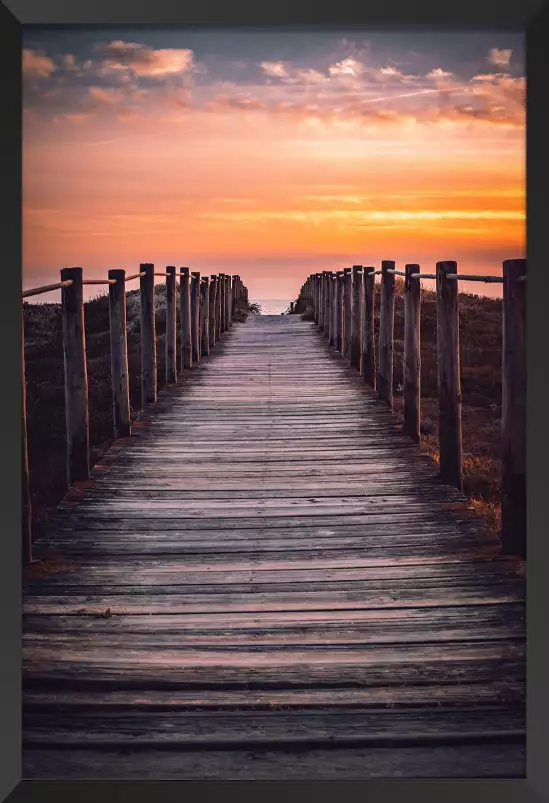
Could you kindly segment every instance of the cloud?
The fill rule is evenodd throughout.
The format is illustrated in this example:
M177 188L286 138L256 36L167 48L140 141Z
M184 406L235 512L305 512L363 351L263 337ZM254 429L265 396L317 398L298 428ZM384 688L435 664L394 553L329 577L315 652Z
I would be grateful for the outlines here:
M348 57L334 64L329 67L329 74L333 76L349 75L357 77L364 72L364 67L362 63L352 57Z
M194 69L194 52L189 49L162 49L154 50L143 45L117 40L97 47L104 56L104 67L113 70L120 70L131 69L138 77L150 77L154 78L187 73Z
M115 105L124 103L129 97L134 96L140 97L144 94L144 90L138 90L134 88L118 88L108 87L92 86L88 88L88 95L92 100L101 105Z
M418 80L419 76L412 74L405 74L393 66L387 66L385 67L379 68L374 72L373 76L375 80L380 81L395 80L404 83Z
M487 59L489 63L497 67L505 67L509 66L511 59L513 51L510 49L504 49L492 48L489 52Z
M260 65L261 68L269 77L284 78L290 77L289 76L285 66L283 62L262 62Z
M48 78L54 72L56 68L52 59L44 54L38 51L30 49L23 49L22 60L23 73L25 77L44 78Z
M440 68L435 68L429 72L426 76L427 79L433 80L437 80L444 79L452 77L452 73L444 71Z

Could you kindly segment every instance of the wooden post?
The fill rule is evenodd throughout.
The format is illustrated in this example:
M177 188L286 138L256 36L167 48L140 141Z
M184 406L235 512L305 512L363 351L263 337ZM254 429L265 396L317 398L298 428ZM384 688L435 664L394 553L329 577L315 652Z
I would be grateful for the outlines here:
M72 285L63 287L61 292L64 362L67 458L67 477L69 486L75 482L89 479L89 432L88 387L86 359L82 275L82 267L61 269L61 281L72 280Z
M316 284L316 298L315 302L316 308L316 320L318 328L322 327L321 326L322 316L321 309L322 311L321 302L321 293L322 289L321 284L321 274L315 274Z
M108 271L108 279L116 280L116 284L109 284L110 347L111 353L111 372L113 407L114 439L131 436L131 429L127 345L125 270L113 270Z
M393 405L393 352L394 330L395 282L394 273L388 273L389 269L394 269L395 265L394 261L382 261L381 299L379 342L379 364L377 378L377 389L379 397L387 402L391 410Z
M323 321L323 326L324 336L329 338L330 324L330 283L331 271L323 271L324 296Z
M372 267L368 268L364 268L363 285L363 342L362 375L365 381L370 383L373 389L376 389L375 341L374 333L375 331L375 315L374 310L375 288L375 269Z
M24 328L24 311L22 308L22 327L21 331L22 345L22 563L27 564L32 563L32 514L30 492L30 483L28 459L27 434L26 401L25 351Z
M208 357L210 349L209 341L209 278L205 276L202 280L201 291L202 324L202 354Z
M232 283L232 291L231 295L232 299L231 310L231 321L235 319L238 308L238 298L239 276L233 276Z
M447 279L447 274L457 274L457 263L453 261L443 261L436 264L437 314L437 347L438 369L439 419L440 475L441 480L462 490L462 441L459 340L459 315L458 284L456 280Z
M191 330L192 354L193 364L200 362L200 273L192 271L191 274Z
M332 347L334 344L335 339L334 320L334 300L335 278L331 272L328 278L328 311L329 321L328 344Z
M224 329L224 305L225 275L221 272L218 277L218 307L217 312L219 332L219 336L221 336L225 330Z
M166 267L166 375L166 384L177 383L176 351L176 269L173 265Z
M350 356L351 315L352 268L344 268L343 285L343 321L342 344L342 356Z
M216 309L217 283L217 276L210 276L209 289L209 338L210 348L213 348L217 340L216 323L215 311Z
M405 318L403 381L404 405L404 432L416 442L420 442L420 385L421 367L420 344L420 278L412 278L412 274L421 272L418 264L406 264L405 270L404 308Z
M503 261L503 345L502 364L503 372L502 395L502 521L501 544L503 553L526 557L526 347L525 343L526 283L521 277L526 276L527 259L516 259Z
M141 371L142 409L149 403L154 403L157 399L157 374L155 320L154 285L154 264L141 264L140 271L146 273L140 279L141 313Z
M225 296L225 328L230 329L232 323L231 318L231 301L232 295L231 291L232 287L232 276L226 276L225 280L227 283L227 288Z
M336 351L341 351L341 312L342 292L343 288L341 283L343 274L339 271L337 271L335 276L334 287L334 347Z
M361 344L362 338L361 325L362 321L361 304L362 266L354 265L352 271L352 278L351 317L351 330L350 361L352 366L360 370L361 354Z
M188 267L180 267L180 316L181 338L181 370L192 368L192 343L191 320L190 278Z

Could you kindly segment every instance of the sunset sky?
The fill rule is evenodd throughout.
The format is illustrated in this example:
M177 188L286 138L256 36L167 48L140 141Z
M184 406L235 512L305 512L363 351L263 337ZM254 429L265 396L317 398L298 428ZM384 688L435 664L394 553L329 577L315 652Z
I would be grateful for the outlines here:
M381 31L363 28L336 31L133 29L56 30L27 27L24 42L23 194L23 288L58 281L60 267L81 265L88 278L104 278L109 267L135 271L140 262L191 267L204 273L240 273L253 299L294 298L306 276L315 270L342 269L353 264L378 265L382 259L419 263L431 273L437 260L455 259L462 273L500 273L502 259L525 256L525 71L523 34L500 31ZM468 285L461 289L498 293L498 285Z

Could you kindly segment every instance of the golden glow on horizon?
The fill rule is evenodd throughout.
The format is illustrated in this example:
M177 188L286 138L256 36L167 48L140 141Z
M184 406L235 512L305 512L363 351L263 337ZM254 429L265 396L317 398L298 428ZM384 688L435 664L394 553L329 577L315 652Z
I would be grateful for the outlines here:
M207 110L179 107L172 101L160 108L145 95L133 94L148 111L107 116L71 111L45 119L26 109L24 120L23 223L24 287L45 279L56 280L61 266L81 264L91 277L103 277L112 266L133 269L139 263L190 264L203 272L240 272L255 298L292 298L310 270L338 269L354 263L373 264L383 258L432 266L438 259L457 259L462 272L500 273L503 258L521 257L525 251L525 129L519 118L498 118L500 106L493 105L494 120L470 117L466 107L451 107L441 118L426 111L357 117L354 108L321 110L312 102L296 108L270 109L256 86L240 91L236 108L220 92ZM191 67L189 52L163 50L140 62L142 75L153 76ZM313 71L298 77L276 62L266 62L262 69L275 80L306 80L309 87L323 84ZM91 87L93 103L116 108L126 90ZM348 81L360 80L360 70L348 60L335 63L333 77ZM26 57L36 74L52 72L45 54ZM401 91L406 101L436 90ZM378 91L370 105L379 106L385 93ZM447 82L447 74L441 70L430 78ZM383 79L395 75L386 67ZM286 88L292 98L293 83Z

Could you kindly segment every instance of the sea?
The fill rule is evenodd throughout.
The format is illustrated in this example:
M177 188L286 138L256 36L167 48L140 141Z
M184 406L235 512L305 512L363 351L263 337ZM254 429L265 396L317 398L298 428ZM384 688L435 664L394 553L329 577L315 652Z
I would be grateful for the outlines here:
M289 308L291 302L296 299L257 299L250 297L250 303L256 303L260 305L261 309L261 314L266 315L278 315L286 312Z

